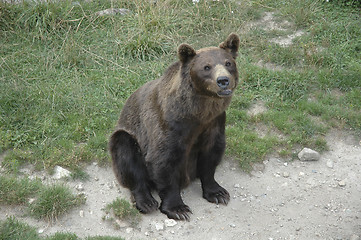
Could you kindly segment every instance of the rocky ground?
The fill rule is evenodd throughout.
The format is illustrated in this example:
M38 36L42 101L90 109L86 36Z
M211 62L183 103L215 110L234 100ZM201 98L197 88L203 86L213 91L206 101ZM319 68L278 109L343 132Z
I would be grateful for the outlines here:
M335 131L328 135L327 139L330 150L322 154L320 160L304 162L299 160L289 161L269 156L263 163L256 166L254 171L249 174L239 169L235 160L226 158L218 169L216 176L217 180L231 193L231 201L227 206L211 204L202 198L200 183L195 182L183 192L184 202L190 206L193 212L190 222L180 222L170 221L159 211L149 215L143 215L141 221L138 226L131 226L125 222L118 221L117 223L103 220L104 214L103 208L117 197L130 198L128 190L121 187L117 184L111 169L100 167L96 164L92 164L85 169L90 176L89 180L84 182L76 181L65 182L76 192L84 192L87 197L86 204L75 209L60 218L53 224L23 216L24 212L23 207L0 207L0 219L12 215L38 228L43 235L52 234L59 231L72 232L81 237L99 235L121 236L127 239L339 239L356 240L361 238L361 146L360 139L347 133ZM33 173L43 178L45 182L63 180L55 180L43 173Z

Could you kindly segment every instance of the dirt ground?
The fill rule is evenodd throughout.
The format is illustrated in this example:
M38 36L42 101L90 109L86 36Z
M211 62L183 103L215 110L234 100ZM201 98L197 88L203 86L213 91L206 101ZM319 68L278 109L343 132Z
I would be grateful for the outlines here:
M43 221L24 216L24 207L0 207L0 221L12 215L38 228L40 235L50 235L56 232L72 232L81 237L100 235L119 236L128 239L203 239L216 240L243 239L264 239L268 240L285 239L290 240L294 239L305 240L315 239L330 240L361 240L361 139L347 132L333 131L325 137L330 150L322 154L320 161L305 162L269 157L261 164L255 166L255 170L249 174L238 168L237 160L226 157L217 170L216 180L231 193L231 201L227 206L211 204L202 198L200 182L196 181L182 192L184 201L193 211L190 222L168 222L166 216L158 211L149 215L142 215L142 219L138 226L130 226L124 222L113 223L102 219L105 214L102 209L118 196L130 200L129 192L117 184L111 168L103 168L93 163L85 169L90 176L90 180L83 183L79 181L64 182L71 187L75 193L84 192L87 197L86 204L75 209L60 218L52 225ZM267 30L287 28L290 23L284 22L279 25L274 21L272 13L268 13L258 22L246 25L244 31L256 25L262 25ZM283 39L279 38L271 40L282 45L286 45L303 32L296 32ZM46 183L52 182L51 177L43 173L33 173L28 168L24 171L43 178ZM261 62L260 66L276 70L280 67ZM78 190L81 183L83 188Z
M198 180L183 191L184 202L190 206L193 212L190 223L179 221L173 226L174 222L167 222L166 216L158 211L149 215L142 215L142 219L138 226L131 226L124 222L113 223L102 219L105 214L102 208L117 197L123 197L129 200L130 196L128 191L117 184L112 169L100 167L96 164L89 165L86 170L90 176L90 180L83 183L83 191L87 197L86 204L75 209L58 219L56 223L51 225L43 221L24 216L24 209L20 207L13 208L7 207L0 207L0 219L4 219L8 216L14 215L19 219L27 222L31 225L36 226L42 235L50 235L58 231L75 233L80 237L100 235L119 236L129 239L270 239L361 239L361 147L360 139L347 133L336 131L326 137L330 150L322 154L320 161L302 162L298 160L292 161L270 157L256 167L251 174L241 171L234 159L225 158L221 166L217 169L216 178L231 194L231 200L228 206L219 206L207 202L201 195L201 188ZM65 182L76 192L81 181L71 182ZM46 182L52 177L43 174Z

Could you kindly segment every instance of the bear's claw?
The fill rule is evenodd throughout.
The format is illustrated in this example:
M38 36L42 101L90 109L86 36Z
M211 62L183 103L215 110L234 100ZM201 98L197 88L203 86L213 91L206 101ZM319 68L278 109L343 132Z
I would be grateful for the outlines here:
M218 205L219 203L222 204L227 205L230 200L230 196L227 190L221 187L219 187L219 189L215 191L206 191L203 193L203 197L210 202Z
M140 212L145 214L148 213L152 212L156 210L157 210L158 206L158 202L152 197L151 198L143 199L140 201L136 201L136 207Z
M190 216L188 215L193 213L192 212L190 208L187 205L183 204L181 205L169 208L167 208L161 207L161 212L167 215L168 218L178 220L183 220L190 221Z

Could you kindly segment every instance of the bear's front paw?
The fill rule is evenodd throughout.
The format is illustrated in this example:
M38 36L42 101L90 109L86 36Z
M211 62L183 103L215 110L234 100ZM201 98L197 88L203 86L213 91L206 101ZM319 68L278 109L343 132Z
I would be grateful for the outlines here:
M158 206L158 202L151 196L146 196L148 197L143 196L141 197L137 196L136 198L135 196L136 207L140 212L146 214L154 211L157 210Z
M215 187L217 188L205 190L203 192L203 198L204 198L210 202L212 203L216 203L217 205L220 203L226 205L227 205L230 199L230 195L229 195L228 191L220 186Z
M168 218L178 220L184 220L189 221L190 219L189 213L190 214L192 214L192 212L190 208L186 205L185 204L181 204L176 206L170 207L161 206L160 209L161 212L167 215Z

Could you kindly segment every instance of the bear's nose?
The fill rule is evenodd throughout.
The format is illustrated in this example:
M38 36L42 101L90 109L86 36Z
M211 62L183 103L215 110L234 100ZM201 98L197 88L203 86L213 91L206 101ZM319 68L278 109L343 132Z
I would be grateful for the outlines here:
M225 89L226 89L229 84L229 78L225 76L222 76L217 78L217 83L220 88Z

